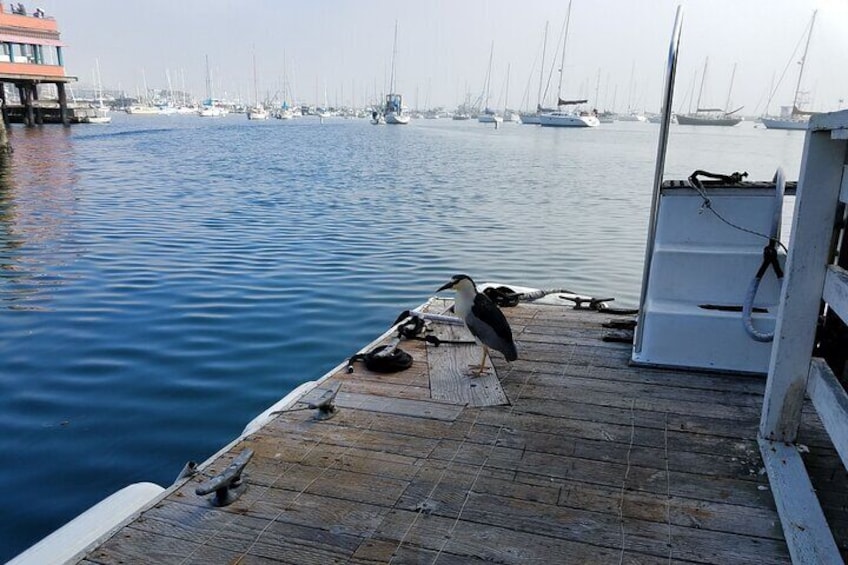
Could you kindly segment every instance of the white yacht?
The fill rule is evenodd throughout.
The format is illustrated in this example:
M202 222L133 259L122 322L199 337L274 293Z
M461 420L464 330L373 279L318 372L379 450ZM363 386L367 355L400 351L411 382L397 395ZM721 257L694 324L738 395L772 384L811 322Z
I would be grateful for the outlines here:
M562 90L565 62L566 46L571 9L571 0L569 2L563 38L561 60L559 70L559 81L557 107L556 111L539 113L539 124L544 127L596 127L601 124L595 113L577 111L577 106L587 103L586 99L574 100L562 100Z
M248 110L247 114L248 120L266 120L269 118L269 114L262 105L257 105L259 106L252 107Z
M598 117L590 113L562 110L558 110L553 112L541 114L539 118L540 125L544 127L596 127L600 125Z
M503 123L503 118L494 111L486 107L483 112L479 114L477 118L479 123Z

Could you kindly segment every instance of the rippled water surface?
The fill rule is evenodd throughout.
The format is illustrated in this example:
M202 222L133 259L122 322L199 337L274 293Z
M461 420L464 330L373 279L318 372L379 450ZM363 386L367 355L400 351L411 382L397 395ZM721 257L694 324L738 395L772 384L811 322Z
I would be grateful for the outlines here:
M420 304L453 273L464 272L476 278L615 296L621 305L635 305L639 290L658 125L617 123L590 130L562 130L505 124L498 130L472 122L417 120L407 127L372 127L367 121L343 119L248 122L242 115L219 119L117 115L110 126L13 128L10 137L15 150L0 181L0 448L4 463L0 468L0 561L11 557L99 500L132 481L171 483L187 460L204 460L237 435L249 420L303 381L317 378L385 330L400 311ZM768 179L780 163L797 179L804 133L767 131L745 124L736 128L673 127L666 177L684 177L697 168L727 172L746 169L755 179Z

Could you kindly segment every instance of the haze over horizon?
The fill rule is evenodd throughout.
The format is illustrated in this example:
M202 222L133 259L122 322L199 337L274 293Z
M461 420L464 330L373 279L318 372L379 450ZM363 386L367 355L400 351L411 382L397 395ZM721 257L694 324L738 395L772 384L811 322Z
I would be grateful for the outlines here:
M550 23L544 76L560 66L553 56L569 4L563 0L528 0L519 4L484 0L405 2L378 0L303 3L286 0L178 0L148 0L140 4L105 4L91 0L45 0L37 5L60 23L67 74L79 77L78 88L93 84L94 67L98 61L105 90L123 90L131 97L148 88L166 89L168 75L175 90L186 89L199 99L206 96L206 56L210 63L214 95L247 101L254 99L253 61L255 56L259 98L282 97L285 75L296 103L364 106L378 101L389 88L395 20L398 26L396 89L412 109L442 106L451 110L468 97L473 101L483 92L490 50L494 44L490 101L492 107L535 108L539 87L539 71L545 23ZM681 112L694 109L706 58L710 60L701 106L743 107L742 115L764 114L770 91L775 93L767 109L773 114L792 102L807 27L814 10L818 11L802 83L809 110L830 111L845 107L848 89L848 0L573 0L568 35L563 86L563 98L587 98L598 109L659 111L669 38L678 4L685 8L674 108ZM548 100L555 100L559 75L554 70Z

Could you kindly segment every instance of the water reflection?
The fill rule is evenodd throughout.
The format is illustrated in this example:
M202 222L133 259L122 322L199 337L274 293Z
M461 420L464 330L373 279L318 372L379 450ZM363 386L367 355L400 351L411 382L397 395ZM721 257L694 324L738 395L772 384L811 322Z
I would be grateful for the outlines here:
M0 159L0 301L6 309L39 309L44 307L43 298L49 295L44 291L61 284L63 278L56 272L56 268L67 264L66 242L73 231L72 224L75 206L74 190L77 180L72 167L75 157L69 128L49 126L35 128L11 127L8 136L14 152Z

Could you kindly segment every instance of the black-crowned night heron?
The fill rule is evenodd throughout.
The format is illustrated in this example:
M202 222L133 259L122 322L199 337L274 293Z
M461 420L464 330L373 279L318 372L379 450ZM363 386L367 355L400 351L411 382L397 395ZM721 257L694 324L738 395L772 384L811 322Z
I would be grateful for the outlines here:
M437 292L450 289L456 291L455 312L463 321L475 339L483 347L483 356L476 376L482 374L489 348L499 351L503 354L507 361L513 361L517 359L517 353L509 324L501 310L485 295L477 291L474 281L466 275L456 275L447 283L439 288Z

